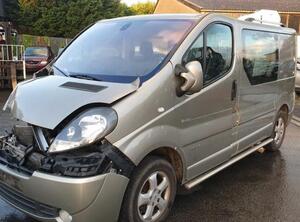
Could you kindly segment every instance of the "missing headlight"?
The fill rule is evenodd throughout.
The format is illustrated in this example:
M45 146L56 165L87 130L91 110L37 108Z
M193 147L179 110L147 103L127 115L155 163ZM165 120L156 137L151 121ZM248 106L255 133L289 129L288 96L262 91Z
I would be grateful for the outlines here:
M38 146L33 144L25 146L24 144L21 144L16 135L12 133L10 135L0 138L0 163L7 165L9 167L30 175L35 171L45 172L46 173L61 176L78 178L95 176L113 171L114 172L130 178L131 173L135 166L124 154L108 142L104 141L89 146L84 149L80 149L67 152L50 154L41 150ZM31 138L30 135L27 139Z
M40 170L50 173L63 176L76 177L84 177L93 176L106 173L112 171L130 178L131 173L135 166L132 161L128 159L125 155L116 148L106 141L105 141L100 144L96 144L84 149L77 150L70 152L54 154L42 159L41 166Z

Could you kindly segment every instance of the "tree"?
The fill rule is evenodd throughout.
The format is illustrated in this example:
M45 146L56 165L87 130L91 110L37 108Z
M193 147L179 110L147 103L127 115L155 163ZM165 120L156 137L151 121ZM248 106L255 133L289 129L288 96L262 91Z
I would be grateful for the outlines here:
M34 35L41 35L63 37L73 38L75 35L87 26L99 20L109 18L131 15L132 11L125 5L119 2L121 0L43 0L19 0L20 9L18 16L19 18L17 23L21 33L33 34Z
M20 33L35 35L72 38L87 26L94 23L99 20L136 14L148 14L154 12L154 4L150 2L136 4L129 8L128 6L120 2L120 0L3 0L6 4L6 10L8 15L17 27Z
M16 22L18 17L19 7L18 0L3 0L3 6L4 4L3 9L4 9L5 15L10 21L15 22Z
M138 3L131 6L131 11L132 9L133 14L139 15L144 14L152 14L154 11L155 7L155 3L148 1L150 2L142 3Z

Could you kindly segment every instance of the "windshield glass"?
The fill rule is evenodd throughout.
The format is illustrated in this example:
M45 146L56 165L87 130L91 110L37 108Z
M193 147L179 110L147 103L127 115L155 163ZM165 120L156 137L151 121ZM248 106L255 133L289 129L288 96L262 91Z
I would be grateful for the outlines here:
M193 24L194 20L174 20L117 20L100 22L94 25L78 37L62 54L55 63L56 67L68 75L87 75L104 81L123 82L132 82L138 75L143 82L149 77L164 60L174 47L178 44L185 34Z
M31 56L46 57L48 56L48 52L47 48L43 47L29 47L31 48L26 48L25 52L25 56Z

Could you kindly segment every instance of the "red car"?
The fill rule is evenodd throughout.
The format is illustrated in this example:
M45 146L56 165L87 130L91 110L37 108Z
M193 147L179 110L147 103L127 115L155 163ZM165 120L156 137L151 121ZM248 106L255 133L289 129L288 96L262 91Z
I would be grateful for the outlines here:
M29 73L33 73L38 71L46 66L53 60L54 56L54 55L50 47L28 47L27 49L26 47L25 53L26 71Z

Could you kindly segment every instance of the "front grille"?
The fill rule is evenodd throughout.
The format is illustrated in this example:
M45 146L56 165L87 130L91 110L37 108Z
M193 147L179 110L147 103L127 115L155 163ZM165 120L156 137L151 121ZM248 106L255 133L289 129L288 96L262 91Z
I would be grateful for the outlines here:
M6 185L2 183L0 183L0 196L5 200L11 204L22 210L23 210L28 213L38 217L50 219L54 219L58 217L59 213L59 209L49 206L40 203L26 197L21 193L12 189Z

